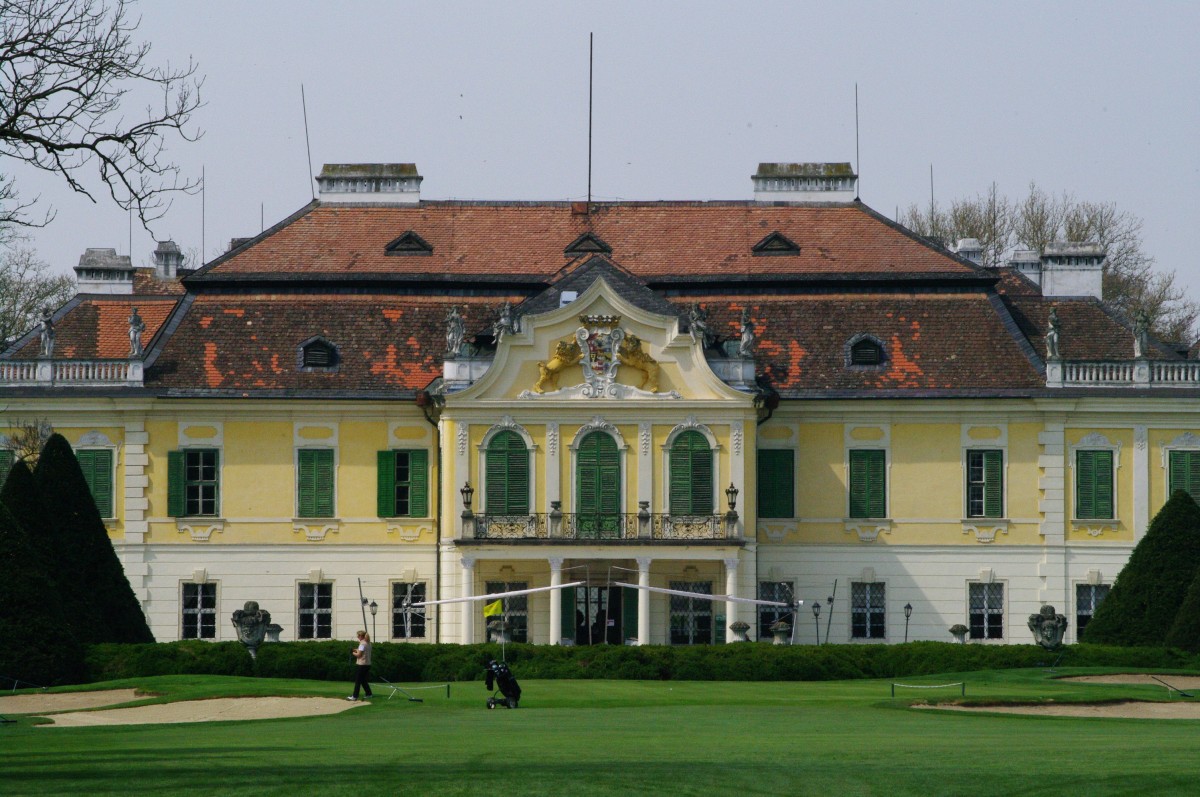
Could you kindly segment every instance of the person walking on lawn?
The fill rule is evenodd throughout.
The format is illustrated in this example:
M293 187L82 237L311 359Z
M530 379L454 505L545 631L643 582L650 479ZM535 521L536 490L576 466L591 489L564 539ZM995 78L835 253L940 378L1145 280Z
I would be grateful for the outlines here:
M346 699L354 702L359 699L360 688L363 692L365 700L374 697L369 683L369 673L371 662L371 652L372 646L369 634L365 630L361 630L356 633L359 641L357 648L352 651L352 655L356 660L356 675L353 694Z

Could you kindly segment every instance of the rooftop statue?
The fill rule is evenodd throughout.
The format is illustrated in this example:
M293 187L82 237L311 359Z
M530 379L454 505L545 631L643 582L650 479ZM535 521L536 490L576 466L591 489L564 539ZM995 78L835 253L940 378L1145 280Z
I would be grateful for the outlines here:
M457 306L453 306L447 312L445 320L446 326L446 356L454 357L458 355L462 347L465 335L465 323L463 318L460 314Z
M1051 308L1049 318L1048 329L1045 338L1047 353L1047 359L1052 360L1060 359L1059 344L1060 326L1056 308Z
M129 328L130 351L129 358L138 358L143 356L144 352L142 336L146 328L144 321L140 316L136 307L133 307L131 314L128 320Z

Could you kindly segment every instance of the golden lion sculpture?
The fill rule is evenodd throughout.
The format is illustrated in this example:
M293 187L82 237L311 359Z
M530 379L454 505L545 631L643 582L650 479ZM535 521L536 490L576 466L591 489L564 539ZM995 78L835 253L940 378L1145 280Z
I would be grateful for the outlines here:
M629 332L621 342L618 351L618 361L622 364L643 372L643 378L639 388L652 393L657 393L659 389L658 383L659 365L655 359L641 349L642 340Z
M547 362L538 362L540 377L534 386L533 391L539 394L545 393L548 386L553 390L558 390L558 378L561 371L578 363L582 358L582 350L577 342L564 340L557 343L553 357Z

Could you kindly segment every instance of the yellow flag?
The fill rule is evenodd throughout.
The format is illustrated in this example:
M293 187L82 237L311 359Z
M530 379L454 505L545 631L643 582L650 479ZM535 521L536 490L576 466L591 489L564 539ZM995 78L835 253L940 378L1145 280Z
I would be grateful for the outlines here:
M483 607L483 616L486 617L501 615L503 611L503 605L502 600L499 599L491 603L487 604Z

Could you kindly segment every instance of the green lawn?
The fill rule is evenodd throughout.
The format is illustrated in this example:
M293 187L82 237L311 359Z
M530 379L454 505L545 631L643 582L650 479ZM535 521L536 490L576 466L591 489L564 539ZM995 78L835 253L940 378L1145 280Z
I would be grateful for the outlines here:
M521 709L487 711L482 682L453 684L450 700L440 691L420 691L424 704L384 699L386 689L377 689L376 702L335 716L243 722L60 729L36 728L30 718L0 728L0 794L252 794L577 795L610 794L707 795L721 794L932 795L1196 794L1200 788L1195 771L1200 721L1103 720L951 714L905 710L908 699L957 696L957 691L911 693L892 701L887 681L771 683L524 681ZM905 679L916 684L966 680L968 700L1099 700L1125 698L1165 699L1162 687L1062 684L1041 671L1025 670ZM174 676L103 684L107 689L136 686L162 693L160 700L267 694L345 696L345 683Z

